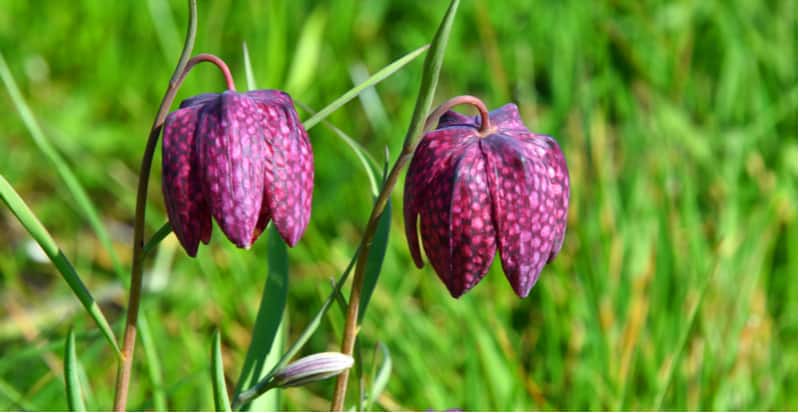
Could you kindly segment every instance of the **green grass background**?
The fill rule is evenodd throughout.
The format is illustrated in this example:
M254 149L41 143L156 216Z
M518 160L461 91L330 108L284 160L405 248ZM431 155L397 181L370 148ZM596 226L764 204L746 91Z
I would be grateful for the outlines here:
M391 409L797 409L797 2L788 1L529 1L464 0L455 20L435 104L460 93L481 96L491 108L514 100L531 130L555 136L565 152L573 185L565 246L526 300L514 297L497 261L482 283L459 301L453 300L428 265L419 271L411 263L402 229L402 181L395 191L392 232L384 269L361 332L369 362L375 342L385 342L393 357L393 374L376 408ZM182 0L52 2L0 0L0 48L47 138L66 159L95 202L124 264L129 265L136 178L146 133L182 45L187 10ZM245 84L241 44L247 41L259 87L284 89L316 110L399 56L430 41L448 2L403 0L245 1L201 1L196 52L216 53L228 62L241 89ZM155 353L148 359L138 345L130 409L154 409L154 393L164 394L169 409L213 409L209 354L213 328L220 328L227 379L235 382L246 351L266 271L266 239L259 240L251 251L236 250L216 228L211 244L190 260L171 235L145 267L148 290L143 305ZM74 325L89 409L110 409L116 364L105 342L51 265L40 260L26 233L7 210L0 211L0 409L66 409L62 367L64 339ZM371 206L367 180L354 154L321 125L311 131L316 163L313 215L304 239L291 251L287 338L299 333L330 291L329 279L345 267L356 246ZM121 335L126 299L123 285L69 192L33 141L5 89L0 92L0 169L59 242ZM385 147L396 157L413 108L423 63L420 59L328 118L382 159ZM282 392L283 409L327 409L332 381ZM338 349L344 316L335 306L303 353ZM192 72L178 98L224 88L219 72L205 65ZM153 173L147 219L148 234L165 222L158 154ZM157 359L160 375L146 367Z

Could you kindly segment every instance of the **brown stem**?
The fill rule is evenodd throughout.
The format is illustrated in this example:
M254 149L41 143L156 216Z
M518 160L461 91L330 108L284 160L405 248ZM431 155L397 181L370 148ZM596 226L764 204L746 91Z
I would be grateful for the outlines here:
M349 300L341 352L348 355L352 355L357 334L357 323L359 312L360 301L366 266L366 262L379 219L384 210L401 171L411 157L414 149L407 145L394 164L374 205L360 246L360 250L357 260L353 282ZM349 369L338 375L331 411L342 411L343 409L349 375Z
M134 228L133 257L131 273L131 282L125 330L122 346L122 358L117 377L114 407L114 411L125 411L136 339L136 327L141 298L142 280L142 262L145 257L142 253L144 236L144 222L149 179L153 157L163 123L174 100L180 86L188 73L196 64L204 61L213 63L219 67L223 73L229 90L236 90L228 66L218 57L208 54L200 54L188 60L182 58L170 82L150 131L141 165L139 178ZM187 54L192 52L190 46Z
M483 136L485 136L491 132L493 127L490 121L488 110L484 103L479 98L468 95L463 95L452 98L438 106L426 119L423 131L428 131L432 129L443 115L455 106L463 104L468 104L474 106L479 112L481 119L481 124L478 132Z
M181 84L192 67L203 60L216 64L222 71L229 90L235 90L234 82L228 68L222 60L213 55L201 54L190 59L196 34L197 19L196 0L189 0L189 21L186 38L180 59L172 76L149 133L141 165L138 185L135 218L131 278L127 315L122 346L122 355L116 379L114 405L114 411L124 411L126 406L136 339L138 315L141 300L142 280L144 225L149 178L153 157L162 126Z
M187 65L180 80L181 81L193 66L201 62L209 62L215 64L222 72L226 82L227 89L232 91L236 90L233 78L229 69L225 62L215 55L205 53L201 53L193 57L187 63Z
M404 146L401 154L394 164L379 195L371 213L360 247L360 252L358 256L355 271L347 312L341 353L352 356L358 330L357 323L366 262L379 219L383 212L401 171L413 154L416 141L409 141ZM466 95L452 98L435 109L426 120L423 132L427 131L444 113L456 105L465 104L471 104L477 108L481 117L481 125L478 131L483 137L492 131L492 127L487 108L481 100L475 97ZM349 368L338 376L331 409L333 411L343 411L349 375Z

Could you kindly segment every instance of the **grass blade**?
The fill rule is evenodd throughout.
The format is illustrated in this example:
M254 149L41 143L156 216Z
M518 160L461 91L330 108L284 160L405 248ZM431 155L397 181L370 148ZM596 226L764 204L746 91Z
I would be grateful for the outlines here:
M349 90L340 97L307 120L303 124L306 130L309 130L322 120L326 118L333 112L357 96L364 90L384 80L402 68L428 49L428 45L425 45L407 54L380 70L370 77L364 82Z
M366 150L362 145L349 136L343 131L328 121L322 120L322 125L332 131L339 138L351 148L359 160L367 174L370 184L373 196L377 196L379 192L379 188L376 173L378 166L377 162ZM313 116L317 113L311 109L306 105L296 101L294 102L305 111Z
M378 398L385 388L388 383L391 374L392 366L392 360L390 352L387 346L383 342L379 342L378 345L381 351L383 361L377 373L373 376L371 385L364 410L369 411L372 405Z
M3 81L15 107L19 113L20 117L31 135L35 144L54 168L63 181L69 191L75 199L79 208L96 234L101 244L111 258L114 271L121 280L127 281L126 273L113 248L110 236L103 225L98 213L82 185L64 160L47 139L36 121L32 112L25 102L7 65L0 51L0 77Z
M270 225L268 229L268 276L264 286L263 293L253 330L253 334L236 388L237 394L257 383L265 367L265 360L272 347L279 330L279 326L282 320L286 303L288 290L288 255L287 248L274 226ZM247 410L249 406L245 405L242 410Z
M164 389L163 377L160 358L157 352L157 348L153 339L146 312L142 312L138 321L138 327L144 353L147 361L146 367L151 383L152 387L153 407L158 411L166 411L167 407Z
M73 329L70 327L66 341L64 357L64 366L65 386L69 411L87 411L82 395L79 376L79 363L76 355L75 346L75 337Z
M91 295L72 265L57 245L53 238L25 203L1 174L0 177L0 197L27 231L39 245L55 266L98 326L103 334L118 356L122 356L113 333L106 319L97 303Z
M691 310L690 315L682 331L679 336L675 351L673 352L666 375L654 400L654 410L661 410L664 400L676 374L677 368L686 350L689 335L695 325L699 311L704 299L712 278L712 275L707 275L699 289L698 297Z
M245 72L246 83L249 90L256 90L256 83L251 61L248 47L246 42L243 42L242 47Z
M300 33L299 38L295 46L295 53L288 74L288 78L286 82L286 90L294 95L298 95L304 92L313 81L316 72L319 68L319 59L321 52L323 41L325 24L327 17L326 13L322 8L317 7L306 20Z
M221 349L221 340L219 330L215 330L212 343L211 356L212 361L211 376L216 411L224 411L229 412L231 411L224 374L224 370Z
M236 407L256 398L269 389L269 384L272 377L276 372L287 365L289 361L293 358L308 341L320 325L322 320L339 294L350 273L354 266L360 250L357 250L351 260L347 267L342 273L330 294L318 312L290 347L272 368L269 373L252 386L241 392L237 391L237 396L234 402L234 408L239 411Z

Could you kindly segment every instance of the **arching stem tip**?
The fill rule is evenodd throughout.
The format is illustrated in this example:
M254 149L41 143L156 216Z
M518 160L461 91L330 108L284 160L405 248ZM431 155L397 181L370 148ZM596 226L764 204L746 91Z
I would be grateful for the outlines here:
M428 131L449 110L456 106L464 104L472 105L478 110L481 120L479 131L480 137L484 137L495 131L491 123L488 110L485 104L479 98L469 95L462 95L451 98L437 107L426 119L424 131Z

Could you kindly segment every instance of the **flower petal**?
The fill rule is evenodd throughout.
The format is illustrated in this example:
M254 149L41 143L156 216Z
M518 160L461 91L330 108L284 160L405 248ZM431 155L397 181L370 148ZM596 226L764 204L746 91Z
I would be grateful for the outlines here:
M427 189L431 176L436 173L429 170L437 157L436 145L436 139L432 139L430 133L422 139L416 148L407 172L404 189L403 204L404 221L406 237L410 252L416 266L421 269L424 265L420 252L417 226L418 216L421 210L421 204L424 200L422 193ZM434 148L430 148L433 142Z
M548 224L554 226L554 235L552 248L548 258L548 263L553 260L562 247L566 229L570 190L569 176L565 158L558 144L552 137L543 135L533 135L529 138L540 143L545 147L545 161L547 165L547 174L549 178L549 185L546 192L548 199L552 201L552 206L546 201L546 206L552 210L552 219Z
M264 167L266 152L261 124L261 113L252 101L244 95L226 90L218 101L206 104L200 114L200 132L197 144L204 175L204 192L212 214L222 230L233 243L242 248L247 248L251 245L256 224L259 217L264 189Z
M507 134L512 130L518 130L526 132L524 133L529 133L520 116L517 105L510 103L488 113L493 126ZM476 122L479 122L479 117L476 117Z
M196 256L199 240L208 243L211 232L211 216L202 191L200 175L194 150L195 135L198 113L197 107L178 110L169 114L165 121L162 148L162 190L170 223L179 241L190 256Z
M406 236L410 251L413 259L418 268L422 268L424 264L420 253L417 227L418 217L429 195L431 183L435 177L445 173L450 164L446 158L452 156L455 151L459 150L459 135L474 135L474 131L464 128L458 128L449 130L437 129L428 133L423 137L415 150L407 172L404 190L404 220Z
M530 140L522 141L500 134L493 134L482 140L481 144L488 163L489 183L497 232L497 239L504 271L515 292L521 297L527 296L536 281L550 254L554 235L554 227L550 224L554 218L552 209L547 206L548 199L546 195L549 182L546 163L540 153L533 146L537 142Z
M265 133L267 153L265 165L265 198L276 229L289 246L294 246L304 233L310 218L314 173L313 153L307 133L299 119L290 97L281 91L254 91L248 94L263 113L262 126Z
M441 129L427 135L428 145L420 152L419 165L424 166L422 162L433 161L428 168L414 168L418 175L417 182L418 192L414 195L415 205L420 214L420 228L423 246L438 276L445 284L453 297L459 297L479 282L487 272L495 253L496 248L494 228L491 221L491 212L484 160L473 129ZM415 234L415 216L405 218L410 241Z

